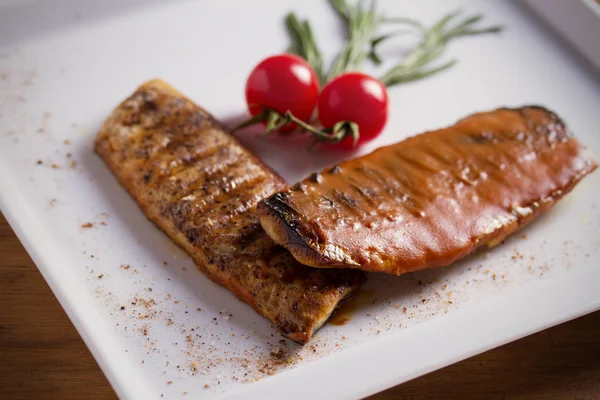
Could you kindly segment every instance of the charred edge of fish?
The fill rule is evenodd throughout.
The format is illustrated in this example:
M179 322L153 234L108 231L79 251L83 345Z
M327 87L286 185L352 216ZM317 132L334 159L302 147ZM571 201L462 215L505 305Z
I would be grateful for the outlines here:
M340 166L336 164L327 171L328 173L333 174L337 174L341 172L341 168Z
M534 104L532 105L527 105L520 108L514 108L511 110L528 109L536 109L544 112L551 116L551 119L555 122L561 125L566 128L566 124L562 118L558 116L555 112L543 106Z
M309 176L308 180L311 182L319 184L323 182L323 178L321 174L319 173L313 173Z
M265 213L270 215L276 219L277 223L281 223L285 237L286 244L299 245L309 247L309 244L317 244L318 238L315 233L306 229L299 221L298 214L287 202L286 193L277 193L260 202L259 207Z
M305 193L306 191L306 185L302 182L298 182L290 187L291 190L296 192Z
M563 134L559 139L563 140L569 138L574 138L575 136L569 128L564 120L554 112L542 106L536 105L531 105L526 108L537 109L543 111L550 116L552 122L558 125L562 128Z
M562 139L565 137L574 137L573 133L570 130L564 120L553 111L543 106L539 105L531 104L533 105L526 105L521 107L515 108L501 108L509 111L517 112L529 121L530 117L525 113L528 109L541 111L547 114L550 118L552 122L560 126L564 133L564 137L558 137L558 139Z

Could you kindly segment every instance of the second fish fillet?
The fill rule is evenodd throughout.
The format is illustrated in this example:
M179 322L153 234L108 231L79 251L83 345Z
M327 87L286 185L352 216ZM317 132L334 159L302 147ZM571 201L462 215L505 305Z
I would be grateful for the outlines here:
M316 174L260 202L258 209L262 225L272 239L285 247L304 265L323 268L351 268L397 275L407 272L448 265L484 245L492 246L548 209L598 166L589 151L572 136L562 120L555 114L541 107L531 106L515 109L503 109L475 114L464 119L451 127L415 136L362 157L346 161Z

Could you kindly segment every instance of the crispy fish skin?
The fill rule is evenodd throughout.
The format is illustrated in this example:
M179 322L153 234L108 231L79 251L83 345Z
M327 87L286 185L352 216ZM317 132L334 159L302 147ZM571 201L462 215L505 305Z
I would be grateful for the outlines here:
M475 114L460 121L452 127L422 134L327 169L261 201L257 209L264 229L275 242L284 246L303 264L323 268L353 268L397 275L407 272L448 265L484 245L493 246L549 208L597 166L590 152L572 137L563 121L555 114L537 105L513 109L503 109Z
M307 343L315 331L329 319L339 303L355 292L364 281L364 275L358 271L345 270L335 271L318 270L301 265L284 249L276 245L264 232L255 213L255 207L259 200L286 186L285 182L231 136L212 116L164 82L154 79L142 85L114 111L104 123L96 139L96 150L147 216L176 243L191 255L199 269L211 279L231 291L278 327L285 336L299 343Z

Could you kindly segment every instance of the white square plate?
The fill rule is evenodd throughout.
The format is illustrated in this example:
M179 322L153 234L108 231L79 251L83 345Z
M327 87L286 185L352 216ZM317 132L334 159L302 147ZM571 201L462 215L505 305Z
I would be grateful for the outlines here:
M327 326L304 348L283 341L268 322L196 270L189 258L147 220L92 149L94 136L102 121L140 82L155 77L165 79L222 120L237 119L244 110L243 87L246 75L258 60L287 47L281 18L292 8L312 21L322 47L330 57L340 44L340 29L325 1L182 1L122 0L91 1L57 0L49 1L4 1L0 7L0 207L121 398L131 399L188 398L359 398L531 333L600 308L600 172L589 176L551 211L527 229L491 251L482 251L451 267L399 277L371 275L350 322L343 326ZM386 1L379 5L391 15L410 16L429 23L460 6L470 13L483 12L487 24L501 23L507 28L502 35L470 38L453 42L447 55L461 61L449 71L427 80L391 89L391 118L383 135L362 153L426 130L449 125L472 112L533 103L548 106L564 118L581 141L600 155L600 89L598 76L581 64L517 3L493 1ZM291 182L344 156L306 151L303 143L254 138L247 132L242 140Z

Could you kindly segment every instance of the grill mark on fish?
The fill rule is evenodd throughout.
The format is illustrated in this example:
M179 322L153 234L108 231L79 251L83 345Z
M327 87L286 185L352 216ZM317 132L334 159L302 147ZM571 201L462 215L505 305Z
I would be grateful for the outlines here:
M375 200L377 197L377 193L376 189L369 187L361 187L361 182L351 176L347 175L344 180L348 185L352 188L366 200L369 204L374 205L376 204Z
M382 193L387 193L391 196L397 196L401 197L403 195L403 191L400 182L388 178L384 175L378 169L371 166L363 159L363 162L357 164L362 165L357 171L368 179L371 180L382 189Z
M223 169L212 175L208 175L205 179L197 180L194 184L189 186L187 190L180 194L180 198L188 198L196 204L201 204L202 211L203 210L213 205L221 203L225 199L230 199L234 198L240 193L249 189L254 185L259 184L264 181L265 177L258 171L246 174L237 174L236 168L240 167L240 163L238 162L230 166L230 170Z
M214 214L224 213L225 208L229 211L220 217L219 221L224 220L223 224L218 224L218 227L222 227L226 224L230 217L234 216L238 213L247 211L256 201L262 198L260 194L255 194L249 197L244 195L255 185L259 185L265 180L265 176L258 176L233 190L227 191L221 190L215 194L208 193L209 188L220 187L210 183L205 184L200 189L192 191L191 193L176 200L173 204L183 203L187 204L191 208L195 209L195 212L205 215L209 218ZM251 206L246 206L247 202Z
M176 188L178 182L180 191L178 190L173 192L174 195L187 195L186 190L194 190L192 188L197 188L202 185L203 180L205 180L210 176L232 167L239 163L239 153L233 152L227 147L221 146L211 148L207 151L198 153L189 160L178 162L173 159L168 164L178 164L164 170L160 170L160 177L153 181L157 186L164 187ZM195 164L202 159L206 165L202 170L203 175L198 176L195 170L188 167ZM182 179L187 176L195 178L191 180Z
M516 109L503 109L471 115L449 128L421 134L394 145L381 148L365 156L339 163L337 174L323 172L318 180L308 179L301 182L307 189L302 192L282 191L260 202L258 209L262 225L274 241L284 246L303 264L323 268L351 268L396 274L447 265L467 255L481 245L494 245L550 207L597 167L590 151L574 139L563 122L553 113L539 106ZM365 196L352 196L367 183L379 193L378 203L372 204ZM317 200L328 197L337 203L333 213L315 205ZM318 242L303 238L316 220L320 229ZM283 219L278 210L287 208L295 210ZM278 198L278 209L273 209L271 200L274 196ZM289 227L294 227L293 245L290 245ZM351 196L353 201L346 201L346 196Z
M382 163L382 167L398 182L399 182L402 188L402 194L401 198L405 198L407 193L411 192L420 196L428 196L429 194L424 187L421 187L412 180L412 176L410 172L413 170L420 170L417 165L408 160L404 157L399 157L395 155Z
M358 202L352 197L349 194L335 190L333 192L334 196L338 201L340 204L349 208L355 210L356 213L361 213L361 211L357 208Z
M207 196L211 190L214 191L218 189L216 186L211 184L220 173L222 175L224 170L228 169L230 170L236 168L240 163L239 155L237 155L221 165L217 166L210 159L206 160L207 165L206 168L188 168L181 171L176 175L173 175L161 183L163 190L170 190L174 197L183 197L188 195L195 190L202 190Z
M154 185L159 186L163 184L165 180L178 173L186 170L190 165L195 164L198 160L202 160L213 156L222 152L225 148L223 145L225 141L205 140L204 143L199 144L200 149L194 148L191 153L189 149L184 152L176 150L174 151L168 151L164 148L149 155L146 155L138 160L144 160L151 157L161 160L160 164L147 166L148 170L146 174L149 178L144 182L148 185ZM213 169L215 164L210 164L206 166ZM180 146L178 149L184 147Z
M205 160L219 157L221 161L225 160L234 159L240 155L234 149L225 146L225 142L218 142L203 148L199 151L194 151L189 157L180 157L178 149L172 150L166 150L169 155L173 157L173 161L177 160L177 164L173 168L169 169L168 174L175 175L185 169L189 166L194 164L201 159ZM217 168L227 167L229 164L219 163L209 164L209 167L213 166Z
M413 167L417 169L424 169L429 171L433 173L439 171L431 165L417 158L400 152L396 152L395 155L397 158L407 163ZM423 153L430 156L435 160L441 165L446 165L445 160L438 159L434 153L428 152Z
M218 203L204 214L207 219L216 216L213 225L216 228L223 228L227 226L230 220L240 214L245 213L252 209L256 204L257 202L265 197L266 193L247 194L246 193L239 195L234 195L222 203Z
M244 148L207 113L164 82L155 80L140 86L132 96L115 109L103 125L96 139L96 150L149 218L173 240L192 256L199 269L215 282L227 288L278 327L285 336L300 343L308 342L315 331L327 321L339 304L354 293L365 280L361 271L343 270L320 270L300 265L288 252L274 243L261 227L254 210L259 200L285 187L285 182ZM219 159L217 154L227 154L227 158Z
M518 158L515 154L505 150L502 154L508 161L507 165L510 165L513 169L511 179L519 180L521 181L526 180L531 183L532 179L523 169L524 164L519 162ZM549 166L552 167L551 163Z

